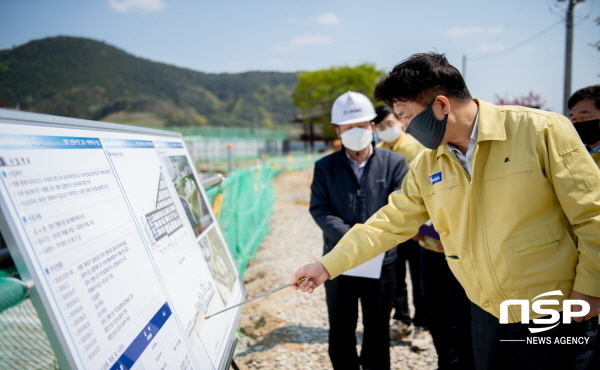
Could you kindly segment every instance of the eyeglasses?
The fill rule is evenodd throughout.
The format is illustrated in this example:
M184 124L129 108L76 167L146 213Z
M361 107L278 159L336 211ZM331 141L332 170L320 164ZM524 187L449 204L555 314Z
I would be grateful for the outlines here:
M383 121L376 125L376 130L379 131L384 131L394 126L395 124L395 122L387 121Z

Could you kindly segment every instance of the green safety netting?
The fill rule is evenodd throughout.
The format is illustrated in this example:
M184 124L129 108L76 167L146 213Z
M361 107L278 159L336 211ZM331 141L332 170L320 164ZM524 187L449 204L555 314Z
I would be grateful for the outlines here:
M27 291L24 285L17 283L18 274L15 268L13 267L5 270L0 270L0 312L21 302L25 296Z
M58 365L52 349L35 309L32 304L30 299L23 299L27 296L25 287L14 280L18 275L14 267L4 270L0 270L0 369L58 369Z
M229 174L219 186L208 189L207 194L218 217L218 221L238 269L239 273L243 274L248 263L254 256L258 247L264 236L268 233L269 219L273 211L274 197L272 182L273 177L277 174L277 170L272 166L259 166L248 169L236 170Z
M180 132L184 137L199 136L207 138L216 138L237 139L242 138L276 140L284 140L288 138L288 133L284 130L261 128L228 127L221 126L196 126L192 127L165 127L164 129Z
M289 155L281 156L269 157L265 156L263 159L263 163L274 167L280 172L285 171L298 171L302 170L311 169L314 167L314 162L322 156L322 154L298 154L294 155L290 154Z
M280 155L276 156L264 155L258 158L255 156L244 156L236 155L233 160L233 164L234 168L247 168L256 165L268 165L274 167L280 172L295 171L312 169L316 160L322 157L322 154L290 154L288 155ZM197 161L196 165L199 171L207 173L223 172L227 172L228 160L225 158L215 158L210 161Z
M252 260L263 238L269 232L269 218L273 212L275 198L272 182L273 177L284 171L297 171L312 168L315 161L320 155L309 155L292 155L273 157L263 157L261 161L264 164L246 169L235 170L218 186L207 189L207 194L218 218L219 224L235 261L240 275L243 276L248 263Z
M7 309L0 314L0 369L37 369L42 370L59 369L57 361L49 341L34 307L29 298L19 304Z

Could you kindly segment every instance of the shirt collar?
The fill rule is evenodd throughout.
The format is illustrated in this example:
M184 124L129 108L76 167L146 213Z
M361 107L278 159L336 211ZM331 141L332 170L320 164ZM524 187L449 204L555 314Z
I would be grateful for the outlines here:
M506 134L504 124L504 122L500 108L497 106L478 99L473 99L478 105L478 111L476 119L476 125L474 125L474 130L475 136L471 135L471 139L475 138L477 142L491 140L498 140L502 141L506 140ZM446 152L447 145L438 147L436 156L438 157Z
M364 167L374 152L373 145L370 144L369 146L370 150L369 154L366 160L360 164L358 164L358 161L352 158L346 149L344 147L344 152L349 160L356 165L359 165L360 167Z
M476 144L478 136L479 111L476 116L475 122L471 133L469 147L468 145L469 151ZM460 153L462 156L462 154L459 149L452 144L451 143L447 143L446 145L451 152Z

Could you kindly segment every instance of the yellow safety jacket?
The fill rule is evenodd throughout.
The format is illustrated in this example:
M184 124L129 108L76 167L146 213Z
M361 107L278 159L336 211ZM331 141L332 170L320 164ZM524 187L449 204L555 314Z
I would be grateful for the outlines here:
M392 148L387 142L382 141L377 144L377 147L382 149L389 150L393 151L405 157L406 160L409 165L417 156L421 152L425 149L423 145L418 142L415 138L408 134L402 133Z
M465 290L470 300L496 317L500 316L500 304L507 299L532 299L540 294L561 289L564 297L550 297L559 301L560 306L543 306L562 312L562 302L573 290L600 298L600 170L587 152L573 126L566 117L555 113L514 106L497 106L475 99L479 106L479 118L477 142L472 159L472 179L445 145L433 150L425 150L415 159L399 190L390 195L389 202L363 224L357 224L345 235L331 252L320 259L332 278L368 260L415 235L420 225L430 218L440 236L450 268ZM509 322L520 322L520 306L509 306ZM544 316L530 310L530 319Z
M600 168L600 152L595 152L597 153L592 154L592 157L593 159L596 163L599 168Z
M405 157L406 161L409 164L426 148L413 137L409 134L403 133L392 147L386 142L382 141L377 144L377 147L383 149L393 151ZM437 249L434 239L428 237L423 240L419 241L420 246L433 252L440 253Z

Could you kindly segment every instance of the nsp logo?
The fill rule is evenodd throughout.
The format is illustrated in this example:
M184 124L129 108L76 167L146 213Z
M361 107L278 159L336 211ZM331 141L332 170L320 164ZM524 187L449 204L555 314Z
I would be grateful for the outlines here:
M560 320L560 313L554 309L542 308L543 305L559 305L559 301L556 299L535 300L541 297L563 295L560 290L556 290L538 295L533 299L532 310L537 313L551 316L548 318L541 318L533 319L534 324L550 324L551 326L540 328L528 328L531 333L537 333L549 330L557 326ZM572 318L577 317L584 317L591 311L588 302L581 300L571 300L567 299L563 301L562 309L563 317L563 323L566 324L570 323ZM504 324L508 323L508 307L511 305L521 305L521 324L529 324L529 300L506 300L500 304L500 324ZM574 312L572 308L576 305L582 306L582 310Z

